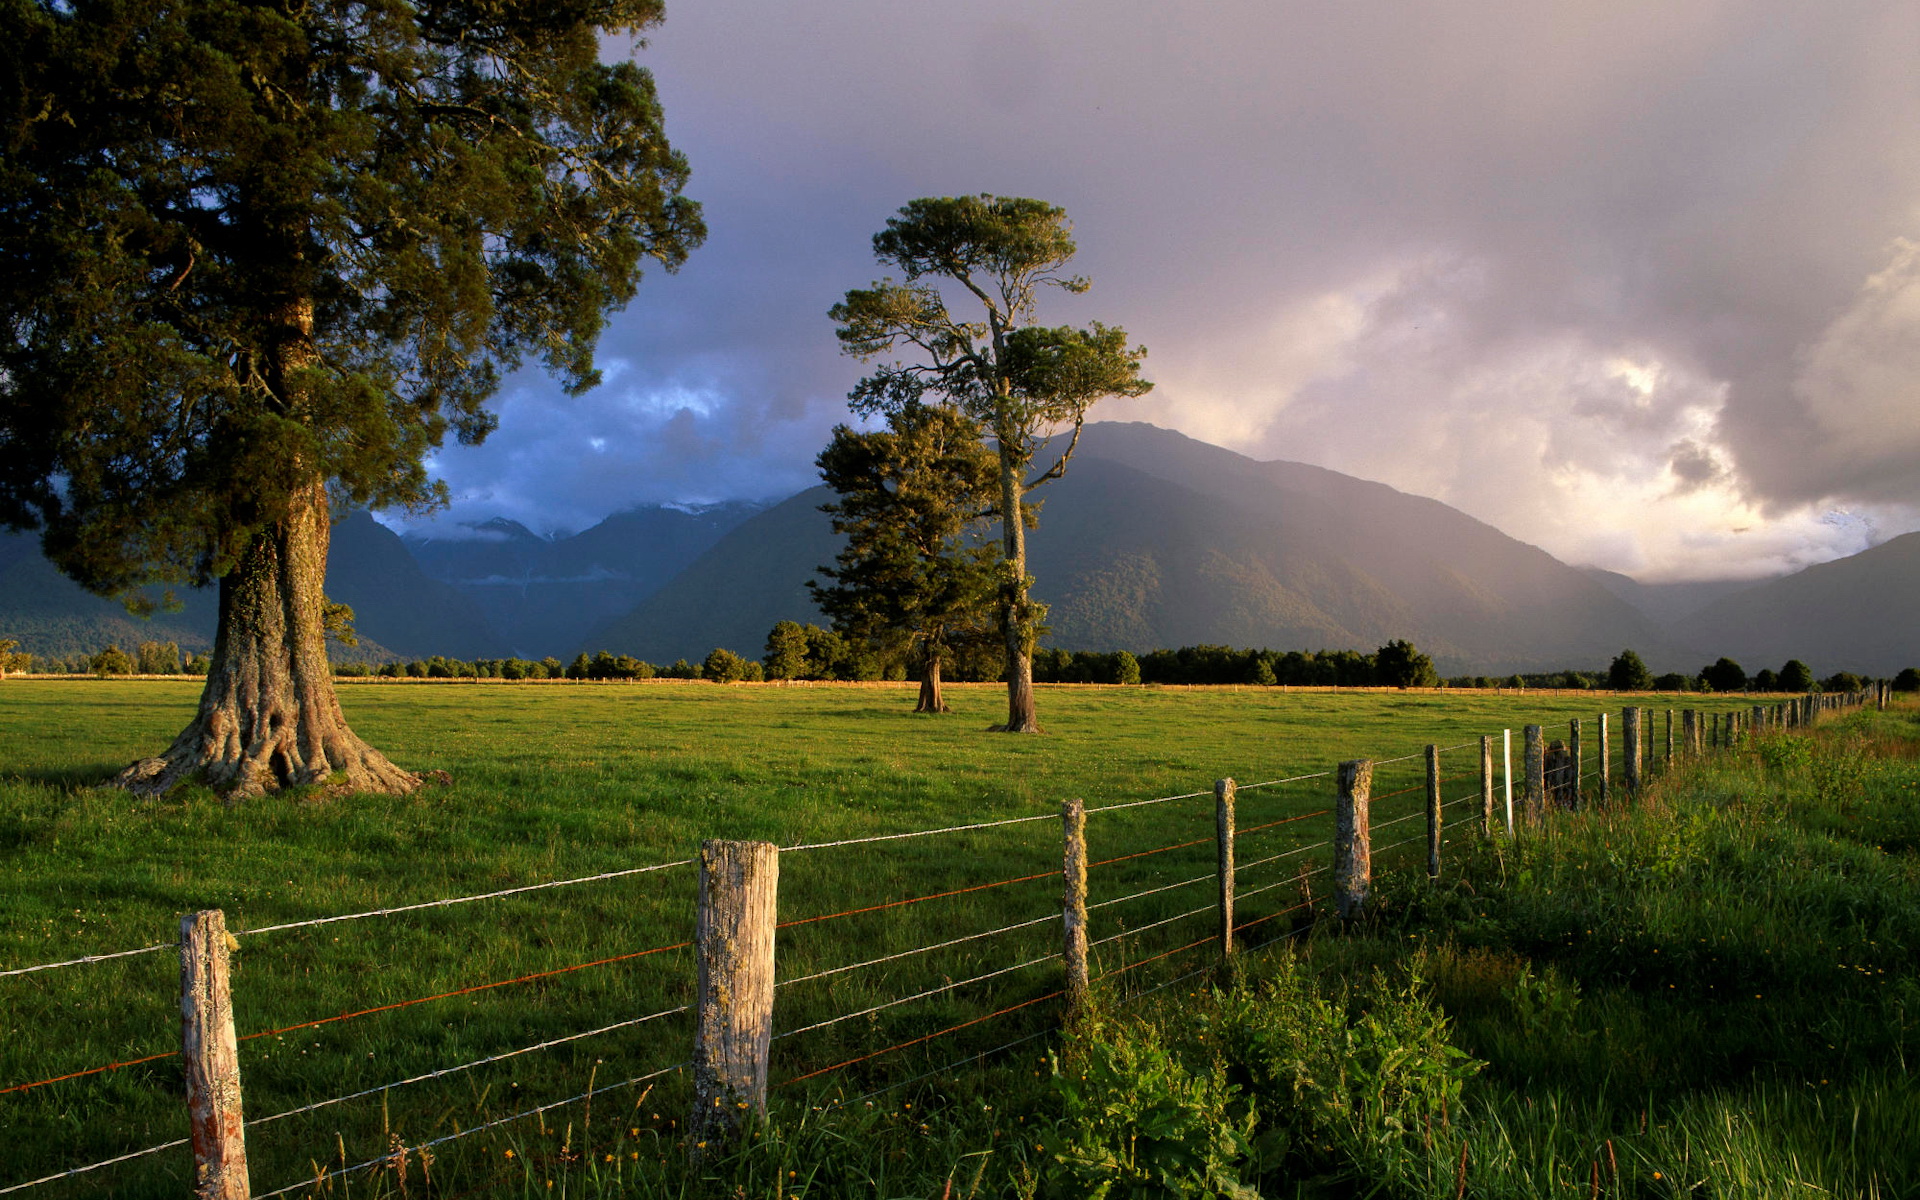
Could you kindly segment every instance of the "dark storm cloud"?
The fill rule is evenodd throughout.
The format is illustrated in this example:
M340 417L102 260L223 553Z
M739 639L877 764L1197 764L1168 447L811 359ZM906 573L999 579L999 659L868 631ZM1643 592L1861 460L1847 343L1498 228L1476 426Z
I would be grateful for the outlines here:
M825 310L846 289L874 278L867 238L907 198L981 191L1045 197L1070 210L1094 291L1048 310L1046 320L1115 320L1148 345L1158 392L1109 415L1156 421L1258 456L1304 459L1438 497L1569 559L1659 574L1768 571L1838 554L1920 523L1920 249L1920 101L1920 9L1909 3L1315 4L978 3L962 7L874 0L808 6L715 1L675 6L640 58L657 72L674 140L689 154L712 234L678 277L652 276L603 341L603 360L625 365L591 396L568 402L537 376L517 379L493 442L440 457L463 516L513 515L534 524L575 526L634 502L785 494L801 486L860 366L837 356Z

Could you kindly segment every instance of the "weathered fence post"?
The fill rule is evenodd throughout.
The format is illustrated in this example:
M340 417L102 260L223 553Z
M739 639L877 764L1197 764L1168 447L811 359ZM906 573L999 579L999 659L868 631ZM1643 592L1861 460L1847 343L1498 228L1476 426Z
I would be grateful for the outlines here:
M1067 1021L1072 1022L1083 1010L1088 996L1087 877L1087 851L1085 837L1085 809L1082 799L1074 798L1062 802L1064 843L1063 866L1063 954L1065 969Z
M695 1042L692 1069L693 1103L689 1129L692 1157L699 1159L738 1132L745 1109L764 1114L772 1023L779 850L772 842L709 839L701 843L696 940Z
M1642 730L1642 716L1645 710L1634 706L1623 708L1623 775L1622 784L1630 802L1637 801L1640 793L1640 761Z
M1494 809L1492 735L1482 735L1481 739L1480 774L1482 835L1490 837L1493 831Z
M1569 752L1571 760L1572 784L1571 796L1572 808L1580 808L1583 791L1584 761L1582 735L1582 721L1576 718L1570 720Z
M1512 837L1514 833L1513 790L1512 784L1513 776L1511 758L1511 729L1503 729L1502 740L1504 808L1504 818L1507 836Z
M246 1200L251 1195L245 1149L241 1086L229 983L230 942L221 909L184 914L180 926L182 1038L186 1093L190 1119L190 1141L195 1163L194 1188L195 1200Z
M1526 725L1524 729L1524 756L1525 788L1522 807L1526 823L1536 825L1542 820L1545 794L1543 728L1538 725Z
M1668 766L1670 766L1675 752L1675 711L1669 707L1666 711L1665 730L1665 759ZM1649 758L1649 765L1651 766L1652 753L1650 749Z
M1697 757L1699 753L1699 714L1695 709L1682 710L1682 744L1687 757ZM1673 751L1669 748L1669 759Z
M1352 922L1361 916L1370 887L1371 875L1370 837L1370 797L1373 768L1372 760L1353 760L1340 763L1337 772L1337 819L1334 852L1334 884L1336 891L1336 912L1343 922Z
M1231 777L1216 781L1214 787L1216 802L1216 826L1218 865L1218 909L1222 957L1229 957L1235 952L1234 923L1235 860L1234 849L1236 821L1235 816L1236 783Z
M1425 749L1426 778L1427 866L1430 881L1438 881L1441 874L1442 803L1439 767L1439 748L1434 744L1428 744Z
M1598 799L1603 804L1609 800L1611 787L1610 735L1609 724L1609 714L1602 712L1598 718Z

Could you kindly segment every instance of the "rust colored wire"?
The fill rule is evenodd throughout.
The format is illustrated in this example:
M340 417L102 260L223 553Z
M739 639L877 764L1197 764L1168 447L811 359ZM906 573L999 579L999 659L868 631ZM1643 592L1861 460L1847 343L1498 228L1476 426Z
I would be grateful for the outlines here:
M1039 873L914 897L778 923L775 929L782 929L892 908L1054 876L1058 872L1044 871Z
M0 1088L0 1095L27 1091L58 1082L100 1074L109 1071L156 1061L178 1055L181 1051L171 1050L134 1059L112 1062L105 1065L31 1082Z
M1096 867L1194 846L1213 843L1216 839L1212 837L1204 837L1189 841L1163 846L1155 849L1118 856L1089 863L1088 868Z
M1120 975L1146 964L1205 945L1218 942L1218 934L1212 934L1182 946L1136 961L1103 973L1088 982Z
M237 1041L244 1042L413 1006L434 1001L557 976L596 967L690 947L693 943L689 941L523 975L514 978L465 987L431 995L355 1011L240 1036Z
M1282 825L1326 815L1332 812L1331 808L1269 822L1237 830L1234 836L1238 837Z
M1234 927L1235 934L1250 929L1267 921L1310 907L1310 902L1303 902L1289 908L1276 911Z
M1064 990L1057 990L964 1022L826 1067L784 1080L779 1086L789 1086L817 1076L828 1074L895 1051L907 1048L1063 995Z

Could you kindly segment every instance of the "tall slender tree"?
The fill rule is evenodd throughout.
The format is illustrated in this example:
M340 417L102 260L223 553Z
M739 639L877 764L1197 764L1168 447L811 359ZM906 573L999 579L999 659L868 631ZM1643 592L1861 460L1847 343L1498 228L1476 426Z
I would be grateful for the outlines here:
M1065 210L1037 200L984 195L918 199L905 205L872 240L876 259L905 275L851 291L831 311L844 351L864 361L900 353L857 384L849 402L858 413L890 412L930 401L953 407L979 422L996 451L1000 494L998 510L1003 553L998 618L1007 654L1008 718L1002 729L1037 733L1031 659L1045 609L1032 599L1026 558L1027 492L1064 474L1090 406L1108 396L1141 396L1153 386L1138 375L1145 348L1128 346L1125 330L1095 322L1085 329L1035 324L1038 294L1044 287L1084 293L1089 281L1064 272L1076 249ZM948 290L979 317L965 320L948 306ZM1054 449L1052 439L1065 434L1065 445Z
M666 140L651 77L632 62L600 62L603 34L636 33L660 20L660 0L0 0L0 381L0 524L41 531L44 550L67 574L96 592L127 596L146 586L219 583L219 629L198 714L164 754L131 765L118 782L147 794L189 779L241 796L292 784L403 792L419 782L355 736L341 717L326 661L324 575L333 505L428 507L445 497L422 463L448 433L474 444L496 424L485 404L503 375L532 354L577 394L597 383L592 352L608 311L629 300L646 259L672 270L704 236L698 206L680 196L688 169Z
M831 586L808 582L818 605L840 632L870 644L903 643L918 657L921 679L916 712L945 713L941 670L951 654L990 635L998 555L981 537L998 495L997 464L971 418L950 408L914 404L889 412L885 431L858 431L840 425L818 460L823 479L840 498L822 509L833 516L833 529L847 538L834 566L819 568Z

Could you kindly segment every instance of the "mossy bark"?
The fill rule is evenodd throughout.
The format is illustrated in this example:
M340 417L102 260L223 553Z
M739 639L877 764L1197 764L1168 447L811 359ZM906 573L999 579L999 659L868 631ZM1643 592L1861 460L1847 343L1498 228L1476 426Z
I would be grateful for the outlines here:
M342 792L410 793L421 785L420 777L401 769L351 732L339 708L325 646L323 586L330 532L325 484L315 481L299 491L287 518L256 535L234 570L221 579L218 630L209 673L196 716L164 754L130 764L114 782L140 795L158 796L183 783L198 783L229 797L249 797L284 788L315 785Z

